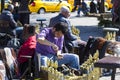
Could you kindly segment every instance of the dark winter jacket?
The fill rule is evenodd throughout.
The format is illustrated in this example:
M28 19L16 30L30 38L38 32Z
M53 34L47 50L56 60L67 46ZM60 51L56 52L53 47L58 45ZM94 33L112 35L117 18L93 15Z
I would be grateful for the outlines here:
M8 10L3 10L3 11L0 15L0 25L1 23L0 27L0 31L1 33L5 33L12 34L12 30L16 28L17 26L17 24L14 19L12 13ZM3 25L2 23L4 23L5 22L7 23Z

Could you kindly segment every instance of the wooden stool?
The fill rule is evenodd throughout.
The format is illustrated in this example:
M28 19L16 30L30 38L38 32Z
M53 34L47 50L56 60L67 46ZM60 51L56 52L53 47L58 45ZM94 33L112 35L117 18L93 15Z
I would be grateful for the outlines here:
M111 80L115 80L115 78L116 68L120 68L120 58L119 57L107 56L97 61L94 65L96 67L109 69L113 69L112 70Z

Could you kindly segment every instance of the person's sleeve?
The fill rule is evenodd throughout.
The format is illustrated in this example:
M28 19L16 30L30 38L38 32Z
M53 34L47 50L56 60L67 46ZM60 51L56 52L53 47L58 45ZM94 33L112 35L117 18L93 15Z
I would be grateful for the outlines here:
M39 38L46 37L46 30L44 29L42 29L39 34L38 33L36 38L38 39Z
M58 49L62 51L63 46L64 36L59 39L58 40L58 44L56 45L60 48Z
M9 14L10 20L10 25L14 30L17 26L17 24L14 19L12 14Z
M23 44L20 49L18 55L20 58L20 55L25 55L32 56L34 54L36 46L36 38L34 37L29 37Z
M51 18L49 23L49 27L52 27L59 22L58 20L53 17L54 18Z
M54 18L51 18L49 23L48 27L52 27L53 19Z
M68 25L68 32L66 34L68 38L72 41L77 39L77 36L72 33L71 27L72 27L69 21L67 21Z

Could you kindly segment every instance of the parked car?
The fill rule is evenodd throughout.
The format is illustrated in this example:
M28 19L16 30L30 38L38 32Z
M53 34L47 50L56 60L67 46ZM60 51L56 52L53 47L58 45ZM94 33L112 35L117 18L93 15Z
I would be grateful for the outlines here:
M105 0L106 4L107 2L109 6L109 9L112 9L113 3L112 5L111 0Z
M66 0L71 6L73 10L74 7L74 0Z
M70 10L71 12L72 10L72 8L70 4L68 3L66 2L68 1L60 0L34 0L29 6L30 11L32 12L39 13L52 12L57 12L61 10L59 9L63 6L67 6Z

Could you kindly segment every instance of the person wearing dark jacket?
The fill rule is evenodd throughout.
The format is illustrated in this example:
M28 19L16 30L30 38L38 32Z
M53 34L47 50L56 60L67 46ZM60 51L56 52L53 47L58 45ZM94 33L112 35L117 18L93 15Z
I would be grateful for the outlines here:
M77 8L78 7L79 7L81 3L80 4L81 0L74 0L74 7L72 11L74 12Z
M5 8L0 15L0 22L2 22L6 21L6 24L8 24L8 27L4 26L2 27L1 25L0 29L0 32L3 33L7 33L13 35L15 35L13 31L17 26L17 24L14 19L13 16L12 11L14 10L14 6L11 4L9 4L6 10Z
M68 51L71 51L72 49L72 47L77 46L74 44L78 43L76 44L82 44L86 45L86 42L79 39L78 38L80 37L78 37L72 33L72 28L71 30L72 26L68 18L70 16L70 12L68 7L63 6L60 11L60 12L57 16L50 19L49 27L52 27L56 24L60 22L64 22L68 24L68 30L66 34L63 36L65 36L64 41L65 46L64 44L65 48L66 47ZM65 52L66 52L66 51L65 50Z
M100 12L100 8L101 4L100 0L97 0L97 8L99 14Z
M9 4L7 8L3 10L1 14L0 15L0 23L4 24L2 23L6 24L4 26L0 26L0 33L5 33L9 34L14 37L18 37L17 38L22 34L23 27L21 27L17 26L17 22L15 21L12 13L14 9L14 6L11 4Z
M80 2L80 6L78 7L77 16L75 17L80 17L80 12L82 11L85 16L89 14L88 13L87 5L84 1L85 0L83 0L81 1Z
M18 19L22 24L24 27L24 24L29 24L30 16L30 11L28 7L28 4L32 1L34 0L17 0L20 4L20 6L18 8L19 19Z
M97 7L94 1L95 0L92 0L90 3L90 13L97 13Z

